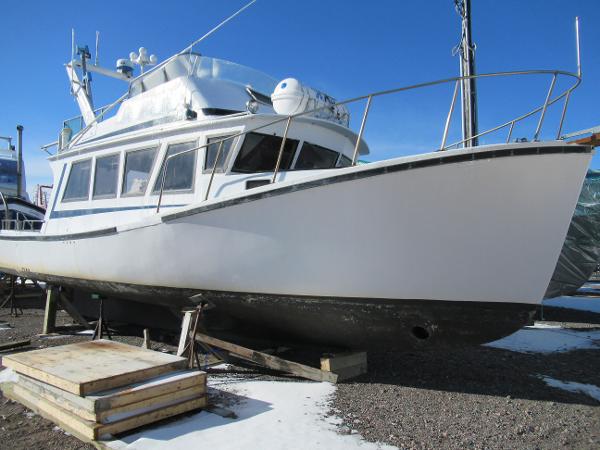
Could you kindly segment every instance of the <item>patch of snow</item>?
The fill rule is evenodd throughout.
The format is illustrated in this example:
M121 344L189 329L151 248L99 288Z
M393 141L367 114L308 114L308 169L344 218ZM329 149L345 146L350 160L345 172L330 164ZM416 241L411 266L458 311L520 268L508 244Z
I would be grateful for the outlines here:
M16 382L20 379L19 378L18 374L10 368L6 368L6 369L0 371L0 384L7 382Z
M12 326L6 322L2 322L1 324L0 322L0 331L7 330L13 329L12 328Z
M537 322L533 325L523 327L526 329L559 329L563 328L560 325L556 324L550 324Z
M571 392L575 392L582 393L591 397L600 402L600 387L594 385L575 382L566 382L551 378L546 376L541 376L542 380L549 386Z
M486 346L524 353L540 353L563 352L579 349L600 349L600 331L579 331L568 329L550 327L543 324L530 327L526 327L509 336L493 342L485 344Z
M544 300L542 305L548 306L573 309L575 310L588 311L600 314L600 298L586 297L572 297L564 296L555 298Z
M93 335L95 330L91 329L90 330L86 330L80 331L75 334L79 335Z
M237 415L237 419L229 419L204 411L158 427L145 429L141 432L107 443L112 449L142 449L146 450L208 448L212 450L237 449L243 448L267 450L274 449L329 449L333 450L352 449L372 450L396 448L386 445L366 442L357 434L338 434L337 428L341 422L340 418L327 416L335 386L329 383L265 381L254 381L244 377L209 377L209 389L233 400L224 405Z

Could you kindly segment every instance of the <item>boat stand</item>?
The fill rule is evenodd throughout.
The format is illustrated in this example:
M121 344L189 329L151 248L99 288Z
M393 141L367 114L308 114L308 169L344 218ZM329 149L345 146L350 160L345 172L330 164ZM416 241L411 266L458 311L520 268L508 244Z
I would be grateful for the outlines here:
M202 314L203 306L199 306L195 309L184 311L182 326L177 355L181 356L187 353L189 368L193 367L194 360L200 369L197 344L213 355L218 362L227 360L228 356L250 362L269 369L287 373L303 378L320 382L325 381L334 383L356 377L367 372L367 357L366 352L355 352L332 355L324 355L321 359L321 368L317 368L278 357L263 351L257 351L210 336L204 332L199 331L200 326L199 321Z
M107 322L104 318L104 302L103 304L104 296L96 294L92 294L92 299L96 299L99 300L99 311L98 320L95 327L94 332L92 336L92 340L103 339L103 333L105 333L110 341L112 338L109 327Z
M1 305L0 303L0 308L4 308L8 302L10 305L10 316L15 317L23 314L23 310L17 303L17 299L15 293L16 277L13 275L8 275L10 284L9 293L5 298Z
M46 300L44 320L43 324L42 335L47 335L58 331L58 327L56 325L56 313L60 306L65 311L80 325L87 329L92 329L92 327L86 319L76 309L71 302L68 291L65 290L57 286L47 285L46 292Z

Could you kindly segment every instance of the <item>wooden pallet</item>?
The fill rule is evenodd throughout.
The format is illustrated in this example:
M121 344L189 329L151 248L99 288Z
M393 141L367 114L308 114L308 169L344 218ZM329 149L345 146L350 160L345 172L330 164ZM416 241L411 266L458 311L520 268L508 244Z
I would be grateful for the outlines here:
M83 419L105 424L111 416L174 401L201 395L206 393L206 373L197 371L182 371L168 374L132 385L108 391L86 396L79 396L23 375L19 375L18 385L26 389L39 398L43 399Z
M62 428L85 442L95 441L106 435L113 435L137 428L166 418L204 407L207 403L206 395L202 394L159 405L153 408L143 408L124 414L120 413L107 418L106 423L99 423L84 419L73 413L68 411L45 399L38 398L34 393L24 387L14 383L4 383L2 387L5 396L20 403L45 418L57 424Z
M108 340L96 340L10 355L3 358L3 365L22 374L80 396L115 388L134 383L185 368L187 364L187 359Z

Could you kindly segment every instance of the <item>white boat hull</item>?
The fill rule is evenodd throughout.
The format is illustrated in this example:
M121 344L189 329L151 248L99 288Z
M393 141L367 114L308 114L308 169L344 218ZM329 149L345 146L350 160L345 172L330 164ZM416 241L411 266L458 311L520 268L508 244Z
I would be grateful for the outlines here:
M411 305L404 315L430 306L436 309L455 302L475 312L483 305L520 304L520 310L532 310L541 300L553 273L591 156L588 150L569 153L542 150L541 154L516 148L514 156L485 152L469 161L464 158L468 151L430 154L409 164L400 159L343 169L328 177L315 177L303 183L282 183L249 191L246 195L211 201L198 207L169 212L140 223L82 235L18 237L5 233L0 236L0 269L10 272L77 286L115 296L136 297L158 303L155 293L167 294L161 301L184 302L188 296L197 292L235 315L238 304L242 315L253 298L262 299L257 318L284 297L289 306L302 299L327 299L327 303L341 299L356 306ZM431 317L420 325L435 336L436 325ZM347 320L346 327L359 326L360 315ZM515 314L519 325L525 316Z

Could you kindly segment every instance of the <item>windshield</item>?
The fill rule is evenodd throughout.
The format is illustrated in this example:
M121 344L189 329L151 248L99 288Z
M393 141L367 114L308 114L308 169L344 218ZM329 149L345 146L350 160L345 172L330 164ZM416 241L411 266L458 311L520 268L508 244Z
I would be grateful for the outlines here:
M209 78L230 81L244 85L248 85L258 92L270 95L274 90L278 82L277 80L257 70L241 65L229 61L202 56L194 74L200 78Z
M17 162L12 160L4 160L0 159L0 190L4 193L12 193L16 192L17 182Z
M192 53L179 55L164 66L133 81L130 87L130 97L153 88L165 82L178 77L192 75L202 79L222 80L239 84L245 86L251 86L254 90L269 96L274 90L277 84L277 80L261 72L251 68L228 61Z

